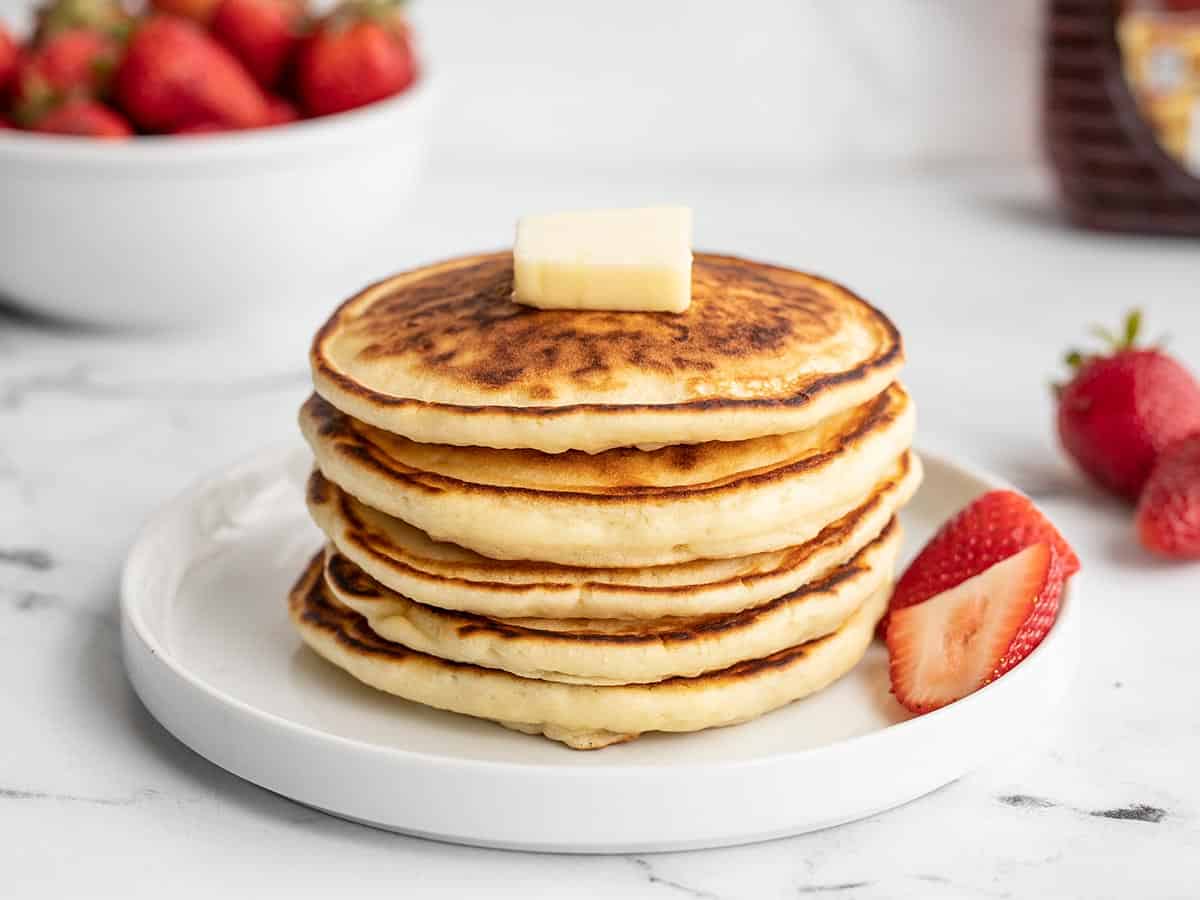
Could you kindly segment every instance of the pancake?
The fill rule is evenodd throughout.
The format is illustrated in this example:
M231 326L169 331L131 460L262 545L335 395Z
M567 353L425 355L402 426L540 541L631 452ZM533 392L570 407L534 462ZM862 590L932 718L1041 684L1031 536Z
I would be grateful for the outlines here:
M370 506L410 523L436 540L454 543L495 559L531 559L571 566L598 567L659 566L703 558L731 558L798 545L865 502L873 488L911 445L916 416L906 391L895 383L876 397L798 434L735 443L713 442L695 448L696 463L707 480L697 482L689 464L674 446L652 451L613 450L595 456L546 454L418 444L363 425L315 395L302 407L299 424L325 477ZM549 474L552 462L563 467L555 481Z
M395 276L346 301L317 334L310 355L315 390L337 407L361 421L420 442L498 448L530 448L554 454L571 449L595 452L620 447L730 441L803 431L840 412L865 403L895 380L904 360L899 333L884 315L843 287L810 274L727 256L694 255L691 307L684 313L541 310L512 303L512 253L497 253L450 260Z
M308 506L313 519L340 553L389 589L423 604L502 618L525 617L647 619L735 612L762 604L827 575L878 536L895 513L912 497L921 479L921 464L916 454L906 453L888 470L866 501L800 546L728 560L700 560L676 565L626 569L589 569L534 562L494 560L453 544L435 541L409 524L365 505L314 471L309 481Z
M822 578L765 604L738 613L691 617L671 617L653 620L520 618L497 619L420 604L386 589L337 552L327 551L325 581L332 595L342 604L365 617L371 630L385 639L434 656L501 670L527 678L575 684L610 685L658 682L674 676L690 677L775 653L836 631L865 600L893 581L895 560L900 544L900 527L894 519L883 533L842 566Z
M890 585L869 599L832 635L767 656L693 678L673 678L651 685L585 686L526 679L500 671L434 657L382 639L372 631L364 618L335 601L322 578L323 555L315 556L289 596L289 613L303 640L319 654L366 685L424 705L496 721L582 749L622 741L648 731L686 732L744 722L822 689L854 667L870 644L874 627L886 608Z

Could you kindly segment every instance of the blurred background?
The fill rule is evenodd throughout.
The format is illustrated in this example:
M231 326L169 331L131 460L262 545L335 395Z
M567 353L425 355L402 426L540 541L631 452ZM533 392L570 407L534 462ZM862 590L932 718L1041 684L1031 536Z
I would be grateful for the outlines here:
M1035 153L1041 0L868 0L854 3L747 0L737 3L619 0L598 4L521 0L499 6L479 0L430 1L409 6L432 64L443 80L434 144L435 153L468 162L507 160L595 169L673 169L683 164L711 169L773 170L851 168L875 165L928 167L1032 160Z

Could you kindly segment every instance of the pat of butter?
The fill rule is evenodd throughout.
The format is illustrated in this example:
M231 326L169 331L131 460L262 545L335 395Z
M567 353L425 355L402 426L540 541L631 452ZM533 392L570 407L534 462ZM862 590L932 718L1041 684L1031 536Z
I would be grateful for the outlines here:
M683 312L691 303L691 209L679 207L574 212L524 217L518 221L514 251L514 301L541 308Z

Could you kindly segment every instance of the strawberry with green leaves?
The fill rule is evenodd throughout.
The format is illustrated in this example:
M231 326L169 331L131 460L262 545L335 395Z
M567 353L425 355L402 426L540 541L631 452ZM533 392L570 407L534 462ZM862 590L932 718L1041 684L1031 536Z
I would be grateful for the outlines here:
M268 121L268 102L266 96L244 67L206 32L190 20L161 14L151 16L136 29L130 40L115 79L115 94L120 106L138 126L147 131L174 132L199 126L233 129L260 127Z
M68 99L101 97L105 95L120 57L121 47L112 37L102 31L80 27L54 31L23 57L14 79L11 104L15 118L22 123L31 124Z
M37 10L34 44L39 46L61 33L80 29L97 32L118 43L123 42L128 35L134 23L133 18L119 0L55 0Z
M407 24L398 4L392 0L348 0L319 22L301 48L297 59L296 76L299 95L306 112L314 116L328 115L364 106L401 92L413 83L417 75L417 65Z
M1057 428L1063 448L1092 480L1102 487L1130 501L1136 501L1160 453L1170 444L1200 429L1200 384L1182 365L1158 347L1138 347L1141 315L1131 312L1119 337L1100 329L1098 333L1109 345L1105 352L1088 355L1075 350L1066 357L1073 373L1070 381L1057 388Z

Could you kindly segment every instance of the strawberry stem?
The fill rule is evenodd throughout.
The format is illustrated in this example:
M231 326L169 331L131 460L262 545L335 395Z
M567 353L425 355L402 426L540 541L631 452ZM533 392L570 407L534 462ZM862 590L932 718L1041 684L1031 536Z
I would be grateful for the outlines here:
M1124 341L1119 345L1121 349L1131 349L1135 344L1141 330L1142 320L1142 312L1138 308L1130 312L1127 317L1125 322Z
M1094 325L1089 329L1090 333L1105 343L1109 353L1114 355L1135 348L1142 332L1143 316L1141 309L1133 309L1126 316L1123 322L1120 336L1102 326ZM1100 357L1101 353L1085 353L1076 349L1071 349L1064 358L1066 364L1074 373L1093 360ZM1158 341L1153 346L1160 346L1163 341Z

